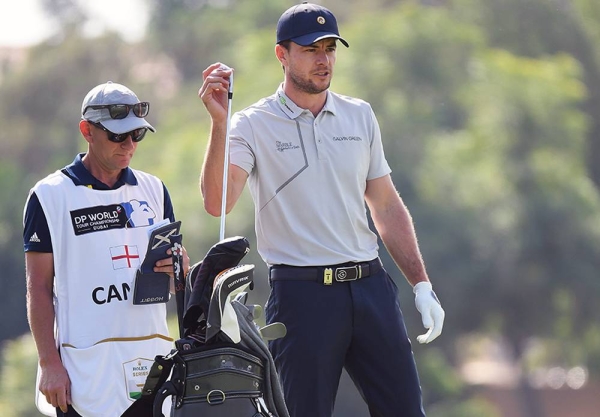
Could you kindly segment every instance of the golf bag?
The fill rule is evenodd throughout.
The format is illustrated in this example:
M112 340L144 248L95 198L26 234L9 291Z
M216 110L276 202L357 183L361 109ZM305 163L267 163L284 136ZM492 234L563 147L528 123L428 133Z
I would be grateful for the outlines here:
M176 291L178 306L185 305L185 309L177 308L181 338L175 342L175 349L165 356L157 356L148 376L140 397L121 417L164 417L162 410L163 402L170 396L172 401L170 417L289 417L275 365L264 340L285 336L285 326L279 322L260 328L255 322L262 310L258 305L247 306L247 289L252 288L254 265L237 265L249 250L249 242L241 236L222 240L211 248L202 261L192 266L186 277L186 282L177 282Z

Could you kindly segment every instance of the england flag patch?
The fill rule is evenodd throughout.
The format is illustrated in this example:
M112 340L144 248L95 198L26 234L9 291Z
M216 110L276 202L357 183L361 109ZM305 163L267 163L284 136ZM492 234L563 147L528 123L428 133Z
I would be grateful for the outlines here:
M112 260L113 265L113 269L133 268L137 268L140 264L140 258L137 246L123 245L123 246L110 247L110 252Z

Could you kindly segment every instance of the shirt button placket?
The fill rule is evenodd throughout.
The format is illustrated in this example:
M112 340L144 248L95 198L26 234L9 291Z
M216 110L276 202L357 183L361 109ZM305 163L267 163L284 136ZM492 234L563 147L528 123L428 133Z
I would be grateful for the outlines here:
M318 159L326 159L326 155L325 150L323 147L323 140L322 136L318 127L318 123L316 120L314 123L314 127L315 143L317 150Z

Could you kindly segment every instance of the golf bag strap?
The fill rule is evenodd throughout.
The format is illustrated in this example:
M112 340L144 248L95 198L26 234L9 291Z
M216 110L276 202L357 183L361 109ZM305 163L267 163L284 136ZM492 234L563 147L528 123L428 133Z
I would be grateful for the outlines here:
M174 363L172 356L176 350L165 356L156 356L153 365L152 365L141 393L141 397L134 402L120 417L153 417L154 413L153 408L157 392L167 380L171 372Z
M184 304L185 288L185 282L183 266L182 235L173 235L169 236L171 247L174 272L174 282L176 302L176 306L179 329L179 337L183 337L184 328L183 327Z
M173 354L177 351L174 350L170 355L164 356L156 356L155 361L150 370L142 391L142 395L155 395L158 388L163 385L170 375L174 362L172 358Z
M160 391L156 393L155 398L153 404L153 410L151 415L154 417L165 417L162 411L162 407L163 403L167 397L177 395L177 389L174 383L168 380L165 384L160 387Z

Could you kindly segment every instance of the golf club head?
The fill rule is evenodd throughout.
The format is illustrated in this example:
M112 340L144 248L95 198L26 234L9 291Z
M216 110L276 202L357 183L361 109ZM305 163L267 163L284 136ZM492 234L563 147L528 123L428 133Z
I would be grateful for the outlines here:
M249 311L252 316L253 320L255 320L261 318L263 314L263 310L262 306L258 305L249 305L251 306L247 306Z
M268 341L277 339L281 338L285 336L287 332L287 330L284 324L279 322L274 322L259 329L259 332L264 341Z

